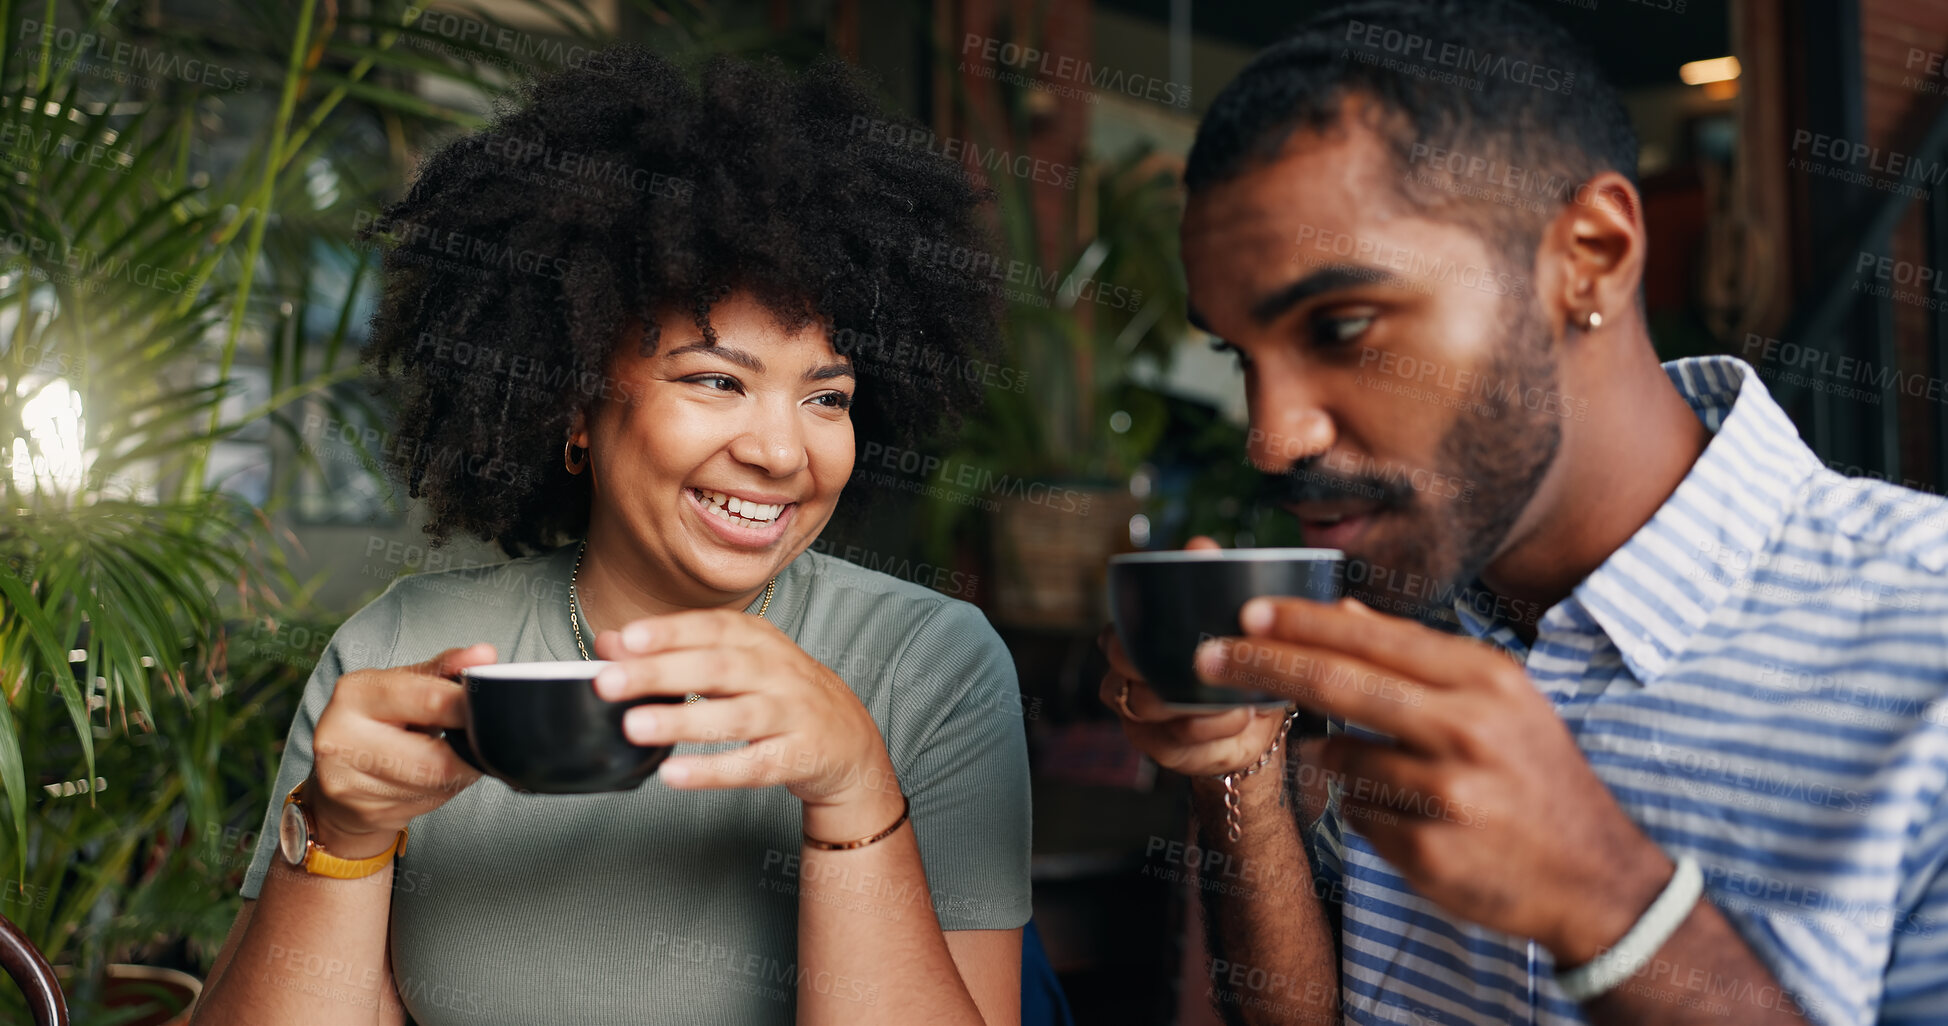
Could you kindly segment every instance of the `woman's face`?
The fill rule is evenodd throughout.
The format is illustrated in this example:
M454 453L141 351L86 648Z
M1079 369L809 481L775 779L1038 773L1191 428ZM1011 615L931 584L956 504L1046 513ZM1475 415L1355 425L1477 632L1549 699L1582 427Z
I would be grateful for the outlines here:
M781 328L772 314L745 293L732 293L711 310L717 343L709 346L688 311L660 316L660 339L653 356L639 356L634 338L625 341L611 363L612 385L573 440L589 447L593 494L591 546L624 540L650 563L656 580L645 584L668 601L687 606L724 605L752 593L811 544L827 523L853 467L854 437L848 409L856 383L847 359L835 352L824 329L816 323L794 333Z

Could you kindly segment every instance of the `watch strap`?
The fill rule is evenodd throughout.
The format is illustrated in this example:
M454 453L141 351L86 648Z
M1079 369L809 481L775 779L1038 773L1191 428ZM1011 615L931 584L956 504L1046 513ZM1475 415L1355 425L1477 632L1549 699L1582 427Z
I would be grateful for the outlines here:
M317 842L315 823L302 797L303 782L299 783L286 798L286 805L296 805L305 819L307 836L306 853L302 866L307 873L337 879L360 879L377 873L404 851L407 839L407 829L403 828L385 851L361 859L348 859L330 854Z
M304 865L305 870L309 873L336 879L359 879L375 874L384 868L404 849L406 830L402 828L392 845L385 851L363 859L347 859L329 854L313 840L310 845Z

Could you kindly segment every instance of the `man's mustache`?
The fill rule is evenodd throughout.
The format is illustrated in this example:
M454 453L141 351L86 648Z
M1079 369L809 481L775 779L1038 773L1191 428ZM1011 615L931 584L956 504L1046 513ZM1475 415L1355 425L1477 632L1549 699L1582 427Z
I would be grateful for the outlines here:
M1350 500L1375 504L1377 508L1395 508L1405 505L1411 497L1411 486L1405 480L1390 480L1369 475L1345 475L1322 469L1318 457L1296 462L1284 471L1264 475L1261 486L1261 498L1279 504Z

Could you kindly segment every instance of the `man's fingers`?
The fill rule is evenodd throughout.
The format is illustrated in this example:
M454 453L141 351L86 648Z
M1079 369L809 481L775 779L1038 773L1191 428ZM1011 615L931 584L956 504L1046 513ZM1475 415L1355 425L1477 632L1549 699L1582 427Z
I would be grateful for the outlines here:
M1252 721L1254 710L1249 707L1229 707L1215 713L1186 715L1160 724L1181 744L1187 745L1219 740L1237 735Z
M1200 646L1195 665L1200 678L1212 684L1263 691L1297 703L1316 712L1387 733L1420 750L1439 750L1443 745L1438 700L1448 695L1374 664L1329 651L1260 638L1219 638Z
M1251 708L1230 707L1217 714L1192 716L1156 723L1125 722L1125 728L1134 743L1166 769L1192 776L1229 772L1250 764L1266 750L1282 714L1274 712L1254 716Z
M1448 803L1445 770L1430 759L1387 744L1340 734L1330 736L1319 750L1318 767L1339 785L1342 802L1429 818L1440 818Z
M1131 741L1165 768L1190 773L1221 771L1238 765L1217 757L1222 766L1213 771L1206 764L1214 757L1209 749L1249 733L1254 713L1250 707L1213 707L1208 711L1185 712L1162 707L1148 687L1140 681L1131 682L1129 700L1138 717L1124 716L1118 697L1124 678L1112 673L1106 674L1098 693L1103 703L1118 714Z
M1246 707L1213 705L1205 708L1188 709L1166 705L1144 681L1112 671L1105 675L1099 687L1099 700L1123 719L1146 724L1170 724L1180 721L1198 721L1221 720L1232 725L1230 731L1220 730L1209 736L1222 737L1237 732L1248 718L1241 719L1228 714L1250 711ZM1126 695L1122 688L1126 682L1129 687Z
M1173 721L1216 718L1239 711L1235 706L1213 706L1193 709L1167 706L1147 683L1141 680L1132 680L1127 701L1131 720L1147 723L1169 723Z
M1346 655L1439 686L1462 686L1478 677L1471 671L1502 657L1484 643L1444 634L1404 618L1377 615L1350 597L1331 604L1298 598L1264 596L1252 600L1241 610L1240 621L1248 637L1270 639L1319 648Z
M1384 744L1337 735L1328 739L1318 754L1318 765L1338 791L1341 820L1367 837L1383 856L1410 873L1430 868L1420 862L1427 854L1430 835L1422 832L1457 827L1478 829L1484 826L1490 813L1471 799L1468 784L1477 778Z
M1120 716L1123 711L1118 703L1118 698L1123 682L1129 678L1113 670L1104 675L1099 685L1098 698L1102 703Z
M1099 639L1099 645L1113 672L1121 677L1133 680L1142 680L1140 673L1129 660L1127 653L1121 644L1112 627L1106 627Z

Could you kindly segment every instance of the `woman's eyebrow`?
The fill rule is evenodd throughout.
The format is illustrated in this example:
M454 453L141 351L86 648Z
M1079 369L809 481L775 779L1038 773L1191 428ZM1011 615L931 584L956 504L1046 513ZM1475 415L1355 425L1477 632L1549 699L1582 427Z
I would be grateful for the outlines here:
M755 373L764 373L764 366L761 360L748 352L722 344L713 344L706 340L698 340L669 351L665 356L673 358L696 352L716 355Z
M704 353L718 356L754 373L761 374L765 371L764 365L758 357L746 351L720 343L714 344L700 339L668 351L664 356L674 358L695 353ZM808 369L804 375L805 381L823 381L843 377L857 379L849 363L835 363Z

